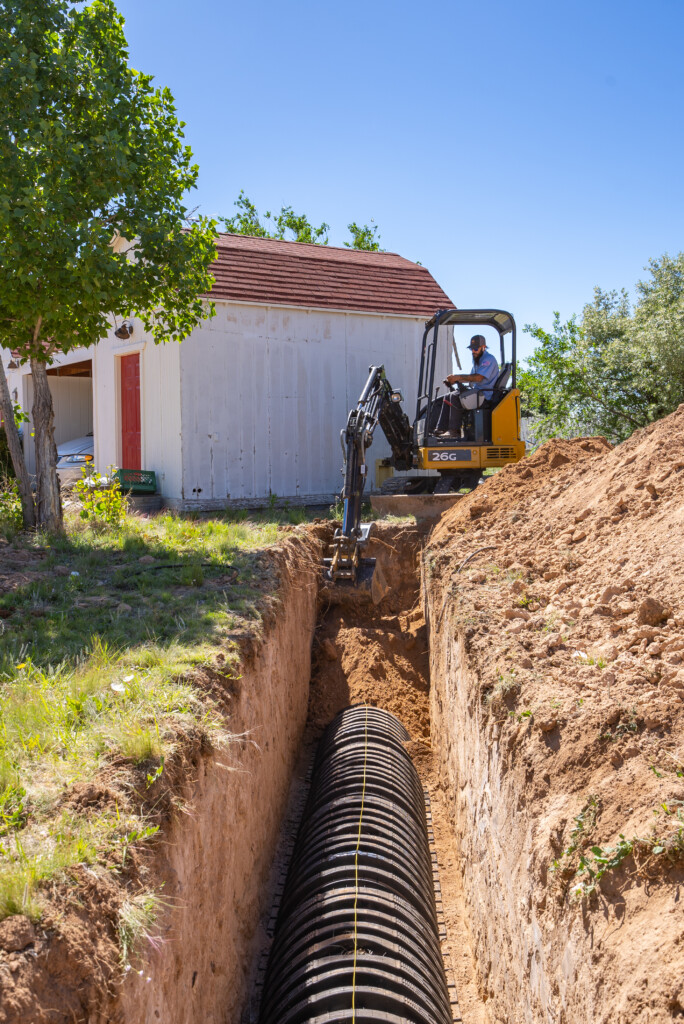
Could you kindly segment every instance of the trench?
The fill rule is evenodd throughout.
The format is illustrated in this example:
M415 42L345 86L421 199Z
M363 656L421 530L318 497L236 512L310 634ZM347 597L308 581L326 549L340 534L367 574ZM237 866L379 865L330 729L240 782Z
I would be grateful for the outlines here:
M320 562L330 523L298 528L270 553L279 581L266 603L261 636L246 635L239 675L205 667L202 682L220 700L232 736L222 747L194 743L178 778L174 812L139 869L145 888L163 894L163 910L133 970L86 978L84 965L95 964L102 936L113 946L111 909L76 903L80 927L71 946L56 927L43 933L38 948L10 953L9 967L29 978L32 1015L3 1000L0 976L0 1024L158 1024L258 1024L270 951L275 944L278 914L310 785L316 745L337 714L353 705L385 710L407 731L400 743L423 786L439 943L454 1019L470 1024L627 1024L631 1021L665 1024L683 1015L684 991L675 955L662 972L660 949L681 951L681 864L644 881L630 864L602 889L594 904L572 902L551 872L552 858L562 852L588 781L612 794L614 761L595 753L603 737L606 702L602 697L591 718L576 706L566 721L575 730L560 765L543 717L534 724L527 704L515 704L515 695L494 714L485 697L499 665L494 641L501 629L496 602L477 605L450 552L415 526L376 522L369 552L378 560L376 604L347 591L344 601L321 585ZM434 983L417 978L413 952L396 958L404 982L430 992ZM348 963L340 963L336 976L349 997ZM631 777L621 783L629 801L637 790ZM363 978L372 978L380 964L365 961ZM286 979L289 961L285 942L280 979ZM359 955L373 957L377 951L365 941ZM335 1021L339 1008L327 1009L319 1018ZM540 668L546 668L545 644L539 643ZM655 926L664 943L652 944ZM423 871L423 897L431 889Z
M424 533L414 526L379 523L369 553L378 559L384 593L379 605L348 592L341 597L322 588L315 566L328 530L321 526L315 546L309 533L287 557L280 612L262 647L245 665L232 708L232 729L241 736L234 749L204 761L193 784L192 808L169 838L158 874L164 878L170 906L159 945L149 954L144 971L126 980L110 1018L127 1024L213 1022L224 1024L272 1024L281 993L269 991L268 973L288 980L289 943L278 936L278 912L287 893L288 870L293 857L307 857L294 843L306 808L316 747L332 721L345 709L355 704L386 711L402 732L399 759L384 767L403 787L420 786L423 821L412 836L423 860L422 890L410 898L434 908L435 945L442 957L432 979L420 980L420 954L411 949L409 936L395 948L397 978L403 970L405 993L423 991L441 1007L417 1019L478 1024L486 1022L469 940L460 868L449 818L449 793L444 791L430 735L430 673L427 629L422 609L420 575ZM388 1004L377 1001L377 991L388 980L380 965L374 963L371 937L366 933L359 982L371 987L367 997L381 1015ZM341 976L342 1000L347 998L349 958L329 981L330 990ZM269 966L269 954L280 943L280 965ZM405 758L415 779L410 783L400 759ZM434 995L444 985L449 1009L444 1008L444 995ZM426 882L426 855L433 875Z
M275 991L282 997L283 974L287 975L288 943L282 937L291 927L284 903L293 884L294 865L307 858L302 848L308 794L317 745L325 743L328 730L349 710L382 709L404 729L401 748L421 789L423 821L418 829L429 851L431 875L414 886L414 899L428 899L436 909L440 967L426 984L431 993L446 991L447 1010L424 1007L420 1020L466 1021L466 1024L479 1024L485 1020L467 935L459 861L454 854L448 802L441 789L439 767L431 743L428 633L421 605L421 555L426 532L414 526L378 524L368 553L377 559L384 595L378 606L368 598L358 598L352 590L324 588L319 594L318 615L312 645L312 670L303 752L293 783L281 844L275 857L269 890L270 901L262 921L262 940L252 966L250 990L242 1016L243 1024L270 1024L281 1019L272 1006L282 1007L282 999L274 996L268 975L275 975L281 987ZM351 960L348 949L344 950L337 968L344 982L335 988L335 973L328 979L332 1011L326 1002L322 1011L340 1014L346 1004L351 1004L349 971ZM392 986L381 979L366 993L366 1006L388 1014L392 1020ZM403 971L421 973L420 957L406 945L399 954ZM363 932L364 918L360 913L356 926L367 937L363 949L371 964L374 953L389 958L395 953L373 946L367 930ZM397 763L383 767L388 779L394 779L400 790L411 788ZM329 845L319 851L320 869L330 855L335 856ZM373 905L366 907L365 927L373 930ZM347 853L354 844L350 834L343 845ZM398 961L395 968L395 984L401 989ZM411 984L405 992L406 1006L411 1002ZM290 978L292 991L297 991L297 977ZM417 877L421 855L414 853ZM343 933L346 917L337 918ZM333 924L336 908L328 907Z

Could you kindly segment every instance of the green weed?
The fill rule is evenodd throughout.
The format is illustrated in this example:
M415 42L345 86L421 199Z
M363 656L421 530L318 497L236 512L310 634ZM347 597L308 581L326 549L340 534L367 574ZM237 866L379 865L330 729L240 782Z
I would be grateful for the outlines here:
M570 831L569 836L570 842L559 858L553 861L550 871L557 872L567 869L567 862L582 845L586 837L595 827L600 809L600 799L594 795L590 795L581 810L573 819L573 826Z
M597 797L591 796L582 811L574 818L574 825L570 832L570 843L559 858L552 863L550 870L575 881L569 888L570 897L581 899L594 893L605 874L617 868L632 855L636 859L658 857L673 862L684 859L684 801L672 801L668 804L664 803L654 811L655 816L665 815L661 829L654 828L649 836L626 838L625 833L619 833L617 842L611 845L589 844L589 835L595 827L600 806Z
M133 845L149 839L156 835L159 830L158 826L148 825L141 825L133 828L119 837L119 841L122 851L122 867L125 866L126 858L129 850Z
M520 683L514 670L507 672L498 672L497 681L491 690L487 692L484 698L484 703L493 708L500 706L506 699L510 695L519 692L520 688Z
M100 524L118 528L123 524L127 510L127 498L123 493L118 479L115 475L116 468L110 465L108 477L83 467L82 478L75 483L74 489L81 503L80 517L85 520L92 520Z
M519 723L525 720L534 718L534 712L530 709L526 709L518 713L514 711L509 712L509 715L514 718Z
M9 784L0 793L0 837L23 827L26 817L25 802L26 792L22 787Z
M607 871L614 870L628 857L634 852L634 840L627 840L621 832L617 843L613 846L602 847L597 845L592 846L589 850L581 854L575 875L581 880L570 888L570 894L576 898L585 897L595 892L598 884Z

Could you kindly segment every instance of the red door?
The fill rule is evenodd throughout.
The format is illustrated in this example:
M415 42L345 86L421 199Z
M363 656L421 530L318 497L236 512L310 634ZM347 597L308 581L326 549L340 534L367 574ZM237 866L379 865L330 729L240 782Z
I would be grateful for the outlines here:
M121 401L122 459L121 468L141 470L141 420L140 397L140 372L139 353L121 357Z

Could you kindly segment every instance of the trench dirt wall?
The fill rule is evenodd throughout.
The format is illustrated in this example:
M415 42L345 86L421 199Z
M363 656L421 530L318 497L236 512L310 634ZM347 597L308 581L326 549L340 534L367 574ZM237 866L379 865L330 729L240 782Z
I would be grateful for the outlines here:
M286 549L275 615L266 625L263 641L241 666L230 695L229 729L235 735L228 745L201 758L194 778L187 786L178 813L152 868L153 880L167 909L141 962L133 965L107 1018L126 1024L156 1024L160 1022L217 1024L237 1021L243 1004L261 915L269 899L268 878L306 719L309 686L312 636L315 627L317 584L315 558L302 543Z
M581 915L572 915L552 928L538 916L547 899L545 880L540 875L535 836L544 826L525 810L526 803L535 801L535 788L524 767L510 771L506 752L515 744L515 736L507 735L502 749L500 727L484 718L480 703L480 688L451 618L444 615L439 633L431 636L431 717L432 745L439 768L440 785L449 812L463 882L469 943L477 966L477 981L487 1021L493 1024L539 1021L596 1021L593 991L595 984L591 937L583 926Z
M678 861L663 874L646 851L607 874L591 897L573 896L571 882L551 868L569 842L568 833L591 794L608 812L611 799L622 799L623 814L644 797L637 778L632 777L629 790L618 797L616 780L587 758L581 724L577 722L577 757L567 765L567 779L556 778L557 739L540 729L540 721L503 710L494 715L482 704L481 665L469 650L468 627L444 613L438 633L434 627L441 605L426 595L430 635L430 676L431 743L441 799L450 820L450 849L460 869L465 906L463 944L468 947L481 1003L478 1010L488 1024L635 1024L660 1024L683 1019L682 946L684 931L680 899L684 874ZM605 847L599 812L598 842Z

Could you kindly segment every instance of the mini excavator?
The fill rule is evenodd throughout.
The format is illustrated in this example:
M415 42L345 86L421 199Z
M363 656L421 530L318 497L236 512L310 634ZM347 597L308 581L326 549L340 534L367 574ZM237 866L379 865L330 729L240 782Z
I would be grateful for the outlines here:
M375 429L379 424L392 449L387 463L400 472L417 470L434 472L394 477L387 481L395 494L441 494L473 489L479 482L484 469L518 462L524 455L525 445L520 436L520 394L516 386L516 324L510 313L499 309L461 310L453 308L438 311L426 323L422 343L415 421L412 426L401 406L403 395L389 384L383 366L372 366L356 407L350 411L346 426L341 432L344 483L341 495L343 503L343 523L335 532L330 556L324 560L326 579L361 584L370 582L375 560L362 557L373 525L361 523L362 500L367 474L366 454L372 443ZM492 397L478 409L465 412L463 438L445 438L435 434L444 399L450 390L466 387L435 380L440 354L442 366L447 363L448 326L495 327L500 339L500 372L492 387ZM511 335L510 361L506 361L505 339ZM438 395L443 385L446 394Z

